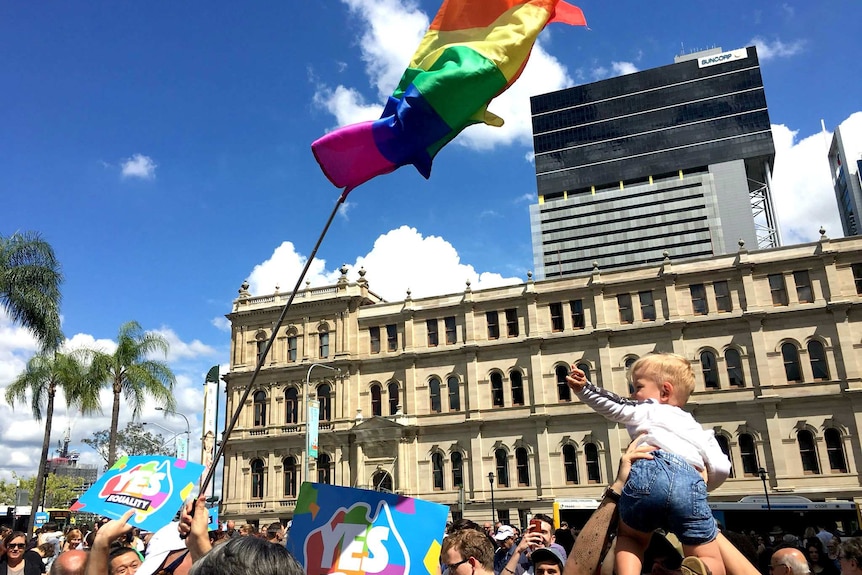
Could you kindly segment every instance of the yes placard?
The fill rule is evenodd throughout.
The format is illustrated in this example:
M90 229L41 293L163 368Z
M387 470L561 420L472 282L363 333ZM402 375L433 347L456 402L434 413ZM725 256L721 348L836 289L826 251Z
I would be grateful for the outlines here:
M84 511L117 519L130 509L137 510L128 523L155 531L170 522L180 508L185 498L190 495L203 470L203 465L166 456L126 456L121 458L71 507L71 511Z
M348 575L437 575L441 544L449 509L446 506L392 494L323 484L304 483L301 488L287 543L287 547L302 565L307 575L343 574Z

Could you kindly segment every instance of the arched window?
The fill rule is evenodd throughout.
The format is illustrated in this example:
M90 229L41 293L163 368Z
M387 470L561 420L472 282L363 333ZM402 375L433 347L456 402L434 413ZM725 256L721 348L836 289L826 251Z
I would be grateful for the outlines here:
M788 342L781 346L781 350L787 382L799 382L803 380L801 372L798 351L796 345Z
M317 387L317 398L319 402L319 421L331 421L331 387L327 384L323 384Z
M563 446L562 450L565 480L566 484L578 484L578 474L576 450L575 446L571 444L567 444Z
M587 380L592 382L593 384L591 377L590 366L586 363L582 362L582 363L577 364L577 368L582 371L583 371Z
M816 449L814 437L810 431L804 429L797 432L797 439L804 474L820 474L820 469Z
M716 434L715 438L721 449L731 463L731 470L729 475L730 479L734 477L734 472L732 466L732 459L731 455L729 442L727 437L721 434Z
M829 380L829 371L824 348L822 342L815 340L811 340L807 345L808 353L814 380Z
M397 382L390 382L388 386L389 415L397 415L399 408L399 387Z
M439 453L434 453L431 458L432 468L433 490L444 490L444 469L443 456Z
M509 487L508 468L508 455L505 449L500 448L495 451L496 477L498 487Z
M450 376L447 380L447 384L449 401L449 411L460 411L460 395L459 382L458 378L454 376Z
M380 385L376 384L373 384L370 389L371 403L371 410L372 416L382 416L382 404L381 393L382 393Z
M824 433L825 442L831 471L838 473L847 473L847 467L841 434L837 429L831 428L827 428Z
M373 490L384 492L393 492L393 485L392 476L387 472L379 469L372 477L372 486Z
M440 396L441 384L439 379L433 376L429 381L429 387L430 409L431 413L441 413L442 409L441 394Z
M706 389L719 389L719 382L716 357L715 354L710 351L703 351L700 355L700 359L703 376Z
M751 434L740 434L738 441L744 476L753 477L758 476L759 465L754 440Z
M728 382L730 386L744 387L745 383L740 353L736 349L728 348L725 352L724 356L728 378Z
M637 356L630 356L625 359L624 365L627 375L629 393L632 394L634 393L634 386L632 380L632 375L630 371L631 366L638 360Z
M293 362L297 361L297 356L298 340L297 336L292 334L288 336L287 340L288 352L288 361Z
M323 484L332 484L332 459L328 454L320 453L317 459L317 482Z
M565 378L567 377L569 371L567 367L562 365L555 368L558 396L558 401L563 402L567 402L571 401L571 390L568 385Z
M323 359L329 357L329 334L326 327L321 327L319 333L319 358Z
M296 388L291 387L286 390L285 395L285 422L288 424L294 424L298 423L298 392Z
M253 426L258 427L265 427L266 423L267 399L265 392L261 391L256 391L253 397Z
M461 453L457 451L451 453L450 457L452 468L452 482L453 488L458 488L463 486L463 457Z
M503 383L502 376L499 372L494 372L490 375L492 399L492 405L495 407L503 407L504 405Z
M530 486L530 479L528 459L528 454L526 448L518 448L515 452L516 465L518 482L518 486Z
M284 458L283 462L284 478L283 494L285 497L294 498L297 496L297 464L296 460L292 455Z
M251 499L263 499L265 490L264 479L264 462L260 459L256 459L252 461L250 466L251 470Z
M510 375L512 398L513 405L524 405L524 393L523 380L521 372L517 370L512 370L509 375Z
M584 450L588 479L588 483L601 483L600 462L599 463L598 447L593 443L588 443L584 445Z

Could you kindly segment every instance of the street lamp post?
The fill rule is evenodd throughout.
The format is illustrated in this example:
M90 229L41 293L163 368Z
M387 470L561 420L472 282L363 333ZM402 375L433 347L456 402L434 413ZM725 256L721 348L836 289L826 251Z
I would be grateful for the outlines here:
M172 434L171 436L166 439L161 443L157 443L142 436L141 439L146 439L153 445L159 449L163 448L171 441L176 439L177 437L186 432L180 432L178 433L166 427L154 422L141 422L141 425L149 425L157 427L163 431ZM176 444L174 442L174 455L177 456Z
M160 411L164 411L165 413L182 417L186 424L186 432L185 430L186 438L186 442L187 458L188 456L188 451L190 447L190 424L188 418L184 414L163 408L165 407L158 406L154 408Z
M497 520L496 515L495 505L494 498L494 483L495 477L493 472L489 472L488 477L490 485L492 514L492 523L495 524Z
M320 367L340 373L341 369L324 364L314 363L308 367L307 376L305 381L304 394L305 428L305 450L304 465L302 481L309 481L308 477L309 471L310 447L309 412L309 400L310 378L312 370L316 367Z
M761 467L758 471L759 476L763 484L764 492L766 498L767 506L768 511L771 511L771 506L767 486L767 471Z

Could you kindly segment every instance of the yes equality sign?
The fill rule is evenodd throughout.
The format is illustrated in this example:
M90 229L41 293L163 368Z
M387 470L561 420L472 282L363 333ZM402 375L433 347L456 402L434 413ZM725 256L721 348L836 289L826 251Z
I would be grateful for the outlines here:
M130 509L137 510L128 523L154 531L172 521L183 502L191 493L204 468L200 464L165 456L145 456L123 456L89 489L80 498L69 510L93 513L117 519Z
M446 506L387 493L321 484L302 483L286 546L303 566L307 575L343 574L350 575L437 575L441 544L449 510Z

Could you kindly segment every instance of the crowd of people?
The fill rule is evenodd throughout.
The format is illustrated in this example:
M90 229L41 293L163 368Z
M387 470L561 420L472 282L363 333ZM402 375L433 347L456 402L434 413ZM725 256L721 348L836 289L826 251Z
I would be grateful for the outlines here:
M555 523L551 516L535 514L527 526L479 524L463 518L448 525L441 547L439 575L749 575L862 575L862 538L843 539L833 524L809 528L801 535L786 533L778 526L768 534L721 532L706 503L706 491L721 484L730 471L729 462L708 430L703 430L683 408L693 388L694 376L688 359L672 354L650 354L639 359L631 368L632 397L625 399L592 385L574 365L566 382L586 404L609 419L627 425L633 441L621 459L617 477L606 490L596 511L578 531ZM285 529L277 522L260 531L250 523L237 528L231 520L222 528L211 530L204 496L183 507L179 520L145 535L128 523L132 509L119 519L99 521L92 531L73 529L62 534L54 523L46 525L29 541L23 532L5 532L0 549L0 575L38 575L48 570L55 575L303 575L303 569L287 549Z

